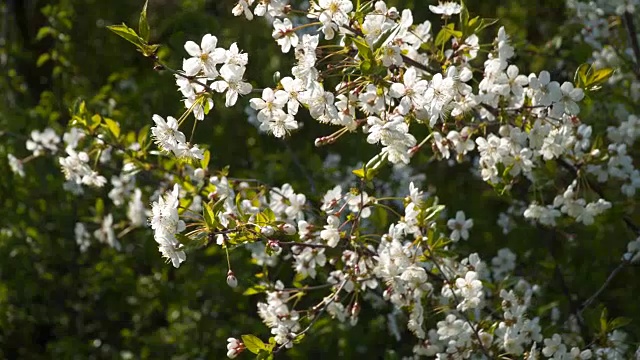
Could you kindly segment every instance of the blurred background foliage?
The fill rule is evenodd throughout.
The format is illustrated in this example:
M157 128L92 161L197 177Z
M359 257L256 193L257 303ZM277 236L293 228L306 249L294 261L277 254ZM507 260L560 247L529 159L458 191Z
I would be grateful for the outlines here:
M73 239L76 220L91 221L97 214L86 213L98 195L106 198L108 188L92 197L77 197L62 190L63 177L54 159L39 157L25 166L26 178L12 176L5 155L29 156L24 144L31 130L51 126L60 133L70 119L69 109L77 99L84 99L91 111L118 120L124 130L136 130L151 123L152 114L179 116L183 109L171 73L154 71L152 63L104 27L118 23L136 24L143 0L9 0L0 3L0 171L4 175L0 191L0 359L159 359L223 359L227 337L253 332L265 339L270 335L254 313L258 297L241 296L251 282L249 270L236 270L241 286L235 291L226 286L224 256L214 248L190 256L178 270L162 262L149 231L141 228L121 239L126 251L120 252L97 243L82 254ZM582 300L598 288L621 254L630 235L619 225L616 232L594 228L576 232L580 250L540 230L526 227L503 237L493 218L484 216L506 210L506 203L490 187L469 178L468 167L429 162L427 153L412 163L452 211L461 209L476 220L471 241L463 245L489 259L500 248L509 246L535 266L520 270L559 293L565 285ZM259 134L243 112L247 96L240 105L228 110L220 100L198 131L196 142L210 145L213 169L230 165L232 176L256 178L275 186L287 182L313 200L334 184L322 179L323 160L330 152L342 154L342 167L352 167L375 154L376 148L352 134L333 146L318 149L313 146L314 138L330 133L332 129L309 121L285 142ZM293 56L283 56L271 36L271 29L261 18L251 22L231 16L232 0L149 0L151 41L163 45L158 55L175 68L180 68L185 40L199 41L203 34L213 33L224 48L235 42L250 56L246 77L257 88L273 85L273 73L279 70L285 77ZM516 44L521 74L548 69L559 80L571 79L576 66L589 58L591 49L571 43L577 29L563 25L567 16L562 1L470 0L466 3L473 14L500 19L498 25L483 32L482 43L491 43L500 25L504 25ZM281 357L285 358L353 358L390 359L409 353L414 341L396 341L388 332L385 316L365 305L356 329L325 319L319 321L311 337ZM638 291L638 285L627 280L638 274L632 268L619 277L603 297L612 316L616 314L639 315L637 304L616 303L617 294ZM437 29L440 21L428 11L429 0L393 0L388 4L413 9L416 24L429 18ZM251 259L246 253L233 253L234 271ZM569 269L568 273L585 274L585 278L557 278L557 268ZM555 304L565 311L571 306L566 299Z

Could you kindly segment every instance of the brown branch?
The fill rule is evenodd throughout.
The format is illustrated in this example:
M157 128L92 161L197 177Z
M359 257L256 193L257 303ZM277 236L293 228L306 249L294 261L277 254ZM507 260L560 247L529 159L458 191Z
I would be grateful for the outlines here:
M622 16L625 27L629 40L630 45L634 54L635 59L633 69L633 71L637 79L640 80L640 46L637 38L637 34L633 20L633 15L627 11Z

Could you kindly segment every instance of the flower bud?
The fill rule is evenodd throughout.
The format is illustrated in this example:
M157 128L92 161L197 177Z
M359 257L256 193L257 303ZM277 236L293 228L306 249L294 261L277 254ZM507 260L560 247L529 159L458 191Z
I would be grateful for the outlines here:
M282 248L279 244L279 241L275 240L269 240L268 243L269 248L271 248L276 254L280 254L281 250L282 252Z
M278 71L276 71L273 75L273 79L276 84L280 82L281 76L280 72Z
M355 302L351 308L351 315L352 317L356 317L358 316L361 309L361 308L358 302Z
M387 288L383 293L383 299L388 301L390 298L393 292L394 291L390 288Z
M228 338L227 341L228 341L227 348L228 350L227 355L230 359L234 359L239 354L245 350L245 345L239 340L235 338Z
M204 169L200 168L194 170L194 175L193 173L194 179L195 179L199 181L203 180L205 176L205 172Z
M296 234L297 230L296 229L293 225L286 223L281 226L282 231L287 235L292 235Z
M261 233L265 236L269 237L274 235L275 231L271 226L268 225L261 228Z
M233 288L237 287L238 283L237 279L234 274L230 269L228 272L226 281L229 287Z

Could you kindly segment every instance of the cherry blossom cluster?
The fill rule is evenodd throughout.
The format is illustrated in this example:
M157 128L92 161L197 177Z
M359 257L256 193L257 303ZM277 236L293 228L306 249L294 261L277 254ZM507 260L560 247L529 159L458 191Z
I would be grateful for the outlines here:
M239 95L247 95L252 89L251 85L243 80L244 75L248 61L248 55L240 51L235 42L227 49L217 47L217 38L210 34L205 34L199 45L192 41L187 41L184 46L185 50L191 57L183 60L182 72L175 72L176 84L184 97L185 107L192 111L197 120L203 120L205 115L214 105L213 101L210 96L205 90L214 90L219 93L225 93L225 106L230 107L236 103Z

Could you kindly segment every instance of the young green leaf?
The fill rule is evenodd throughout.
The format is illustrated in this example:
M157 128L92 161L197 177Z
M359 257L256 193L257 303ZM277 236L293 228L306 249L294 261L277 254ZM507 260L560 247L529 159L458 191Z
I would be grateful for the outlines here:
M122 25L117 25L107 26L107 28L124 39L137 46L140 50L144 50L146 45L146 41L137 34L133 29L128 27L124 22Z
M139 20L139 30L140 35L145 42L148 42L150 33L150 27L147 20L147 12L148 0L146 0L140 15Z
M107 118L104 118L107 127L116 140L120 135L120 128L119 124L115 121L111 119Z
M208 165L210 161L210 157L211 155L209 150L205 150L204 153L203 158L200 162L200 164L203 169L207 169Z
M245 346L250 352L254 354L258 354L261 350L267 350L267 347L262 340L255 336L250 334L246 335L242 335L241 337L243 342Z

